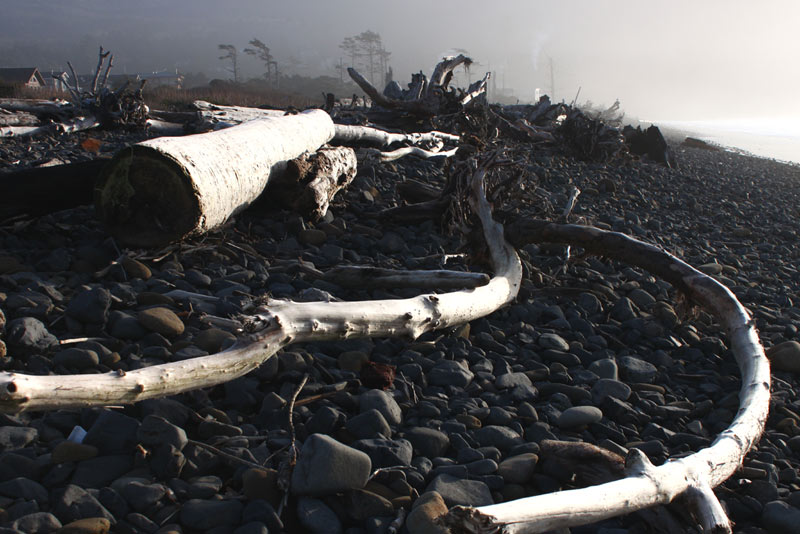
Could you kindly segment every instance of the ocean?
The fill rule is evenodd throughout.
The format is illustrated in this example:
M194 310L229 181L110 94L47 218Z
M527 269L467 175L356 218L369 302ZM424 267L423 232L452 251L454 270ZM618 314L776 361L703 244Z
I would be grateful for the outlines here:
M736 151L748 153L760 157L800 164L800 117L788 118L759 118L711 120L677 121L666 120L640 121L643 126L654 124L665 129L679 131L689 136Z

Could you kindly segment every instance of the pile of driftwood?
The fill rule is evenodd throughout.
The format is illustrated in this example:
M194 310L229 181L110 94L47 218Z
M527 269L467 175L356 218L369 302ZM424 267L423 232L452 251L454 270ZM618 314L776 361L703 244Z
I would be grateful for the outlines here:
M457 92L448 89L449 72L467 59L459 57L443 61L429 81L418 77L408 91L389 96L368 93L374 103L393 112L429 117L432 122L463 127L446 132L392 132L370 126L334 124L330 114L318 109L295 114L237 108L210 108L204 111L224 113L225 127L204 134L156 138L122 150L101 172L95 190L97 212L120 242L139 247L153 247L214 228L255 200L266 187L279 187L308 218L320 218L334 194L349 184L361 164L375 165L400 154L455 158L448 185L442 192L428 191L429 202L448 203L461 223L478 222L477 231L495 271L466 290L420 295L411 299L357 302L298 302L273 300L242 319L237 344L221 353L122 373L96 375L36 376L0 372L0 411L13 412L129 403L215 385L245 375L290 343L364 336L403 336L414 338L428 331L454 326L488 315L516 298L523 277L522 265L514 248L533 242L554 242L637 265L667 280L696 303L709 309L728 330L731 347L742 372L740 410L732 423L709 448L655 468L640 451L633 449L613 478L601 485L543 495L480 508L454 507L440 518L458 532L539 532L592 522L681 498L690 504L700 525L708 532L731 532L730 523L712 490L739 468L744 456L761 435L769 404L770 372L750 316L727 288L659 248L619 234L590 227L530 219L495 222L486 193L486 183L502 166L508 166L507 147L496 141L501 131L534 144L553 144L569 132L594 131L600 157L610 157L605 138L589 116L578 117L570 107L542 100L536 106L468 109L477 100L473 90ZM443 279L442 273L418 272L404 274L433 283ZM484 137L467 143L469 121L483 127ZM348 145L373 145L360 156Z
M47 134L70 133L102 126L109 127L131 126L140 127L146 125L148 109L144 102L142 90L147 80L142 80L136 89L129 89L130 82L126 82L122 87L115 89L108 87L109 74L113 65L113 55L100 47L96 69L88 87L82 88L72 64L67 62L72 76L70 82L62 72L58 79L69 91L70 101L58 100L50 101L44 100L0 99L0 137L29 136Z

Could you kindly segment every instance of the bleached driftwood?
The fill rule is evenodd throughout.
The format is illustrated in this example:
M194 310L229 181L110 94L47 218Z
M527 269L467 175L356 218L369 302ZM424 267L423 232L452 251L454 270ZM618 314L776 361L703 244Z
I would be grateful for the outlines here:
M523 118L520 118L512 124L521 131L525 132L532 140L539 141L555 142L555 138L551 132L542 128L531 125L528 121Z
M427 143L435 143L441 141L457 143L461 138L457 135L450 134L443 132L433 131L421 133L394 133L379 129L365 126L341 125L336 124L335 129L335 134L332 142L343 144L365 144L383 146L388 146L397 143L405 143L416 145Z
M268 192L282 203L290 207L301 216L316 222L324 217L335 195L350 184L357 174L357 161L354 149L347 147L324 147L313 153L305 153L288 162L286 171L280 175L268 185Z
M372 148L359 149L359 156L364 159L369 160L377 160L383 162L393 161L409 155L413 155L424 159L439 158L445 158L454 156L459 148L455 148L445 151L438 151L426 150L415 146L410 147L404 147L391 151L385 152Z
M436 289L441 290L479 287L487 284L490 280L487 274L446 270L421 270L407 271L366 266L347 265L337 267L325 272L322 278L327 281L345 287L372 288L401 288Z
M271 117L280 117L287 114L285 110L253 108L249 107L219 105L200 100L195 100L192 105L197 110L194 127L196 131L203 131L211 129L216 130L227 128L234 125L253 120Z
M482 79L477 81L470 85L465 94L461 98L461 105L465 106L477 98L486 94L489 80L491 77L491 73L487 72Z
M116 237L126 244L146 247L163 245L191 234L203 233L221 224L231 216L246 207L261 194L273 174L285 168L286 162L306 152L316 150L334 136L333 124L328 114L320 110L313 110L295 115L260 119L216 132L188 136L155 138L122 150L114 157L103 174L96 190L96 204L99 215Z
M0 137L29 137L38 135L68 133L72 133L86 130L94 128L101 124L94 116L87 116L85 117L77 117L57 123L51 123L38 126L16 126L0 127Z
M15 111L27 112L37 116L42 114L54 116L60 116L64 113L72 110L72 104L64 100L25 99L13 98L0 98L0 108L10 111Z
M34 115L28 112L20 111L13 112L0 108L0 126L38 126L40 123L39 119Z
M157 136L179 136L185 134L186 132L184 124L149 118L146 122L146 127L151 134L155 134Z
M770 394L770 375L769 364L749 313L726 287L661 249L621 234L589 227L528 220L518 222L508 228L507 239L516 246L540 241L570 244L592 253L638 265L665 279L695 302L712 311L727 329L731 349L742 373L739 411L730 426L717 437L711 446L693 454L655 467L638 449L632 449L626 460L626 478L596 486L541 495L495 505L474 508L454 507L444 519L458 532L501 532L505 534L539 533L554 529L586 524L671 501L678 496L683 496L691 503L704 532L731 533L731 525L712 489L727 479L740 467L745 455L761 436L768 413Z
M472 289L440 294L425 294L408 299L355 302L308 302L272 301L259 314L249 318L251 334L245 335L230 349L217 354L124 372L87 375L36 376L4 372L0 374L0 412L13 413L29 410L40 410L130 403L216 385L244 375L257 367L281 348L293 342L360 337L417 337L424 332L460 324L488 315L515 298L520 286L522 274L521 262L515 251L504 240L502 226L494 221L483 188L484 168L475 171L471 181L473 209L479 216L495 269L495 275L486 285Z

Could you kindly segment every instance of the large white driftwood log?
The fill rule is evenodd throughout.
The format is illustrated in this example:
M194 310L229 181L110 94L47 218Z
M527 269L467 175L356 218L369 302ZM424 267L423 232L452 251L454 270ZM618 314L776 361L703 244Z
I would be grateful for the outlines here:
M491 211L483 190L484 169L478 169L472 178L474 208L480 218L496 272L494 277L485 285L472 289L440 294L425 294L408 299L349 302L302 302L280 301L270 302L259 314L250 318L253 333L244 337L230 349L217 354L125 372L111 372L106 374L38 376L0 372L0 412L14 413L23 411L123 404L170 395L223 383L244 375L257 367L281 348L290 343L317 340L401 336L416 338L424 332L461 324L488 315L515 298L521 284L522 268L518 255L504 240L502 226L491 219Z
M300 114L254 120L216 132L180 137L161 137L142 142L120 151L108 165L99 182L95 195L98 214L115 236L125 244L145 247L160 246L192 234L203 233L225 222L229 217L245 208L261 194L273 174L282 171L288 161L306 152L314 152L333 137L334 129L330 116L322 110L311 110Z
M211 129L216 130L227 128L247 121L270 117L280 117L286 115L286 111L275 109L266 109L235 106L227 106L214 104L200 100L193 101L193 107L197 110L196 114L197 124L194 126L200 131Z
M444 519L457 532L518 534L543 532L554 529L586 524L668 502L681 495L691 503L704 532L731 533L731 525L712 489L730 477L741 465L745 455L761 436L768 413L770 394L770 369L751 316L726 287L661 249L621 234L584 226L549 223L545 221L523 221L508 229L507 238L516 246L535 241L558 242L582 248L588 252L638 265L667 280L697 303L710 310L727 330L731 349L742 373L739 411L730 426L716 438L711 446L689 456L655 467L638 449L632 449L626 461L627 478L600 485L535 496L505 503L475 508L454 507Z

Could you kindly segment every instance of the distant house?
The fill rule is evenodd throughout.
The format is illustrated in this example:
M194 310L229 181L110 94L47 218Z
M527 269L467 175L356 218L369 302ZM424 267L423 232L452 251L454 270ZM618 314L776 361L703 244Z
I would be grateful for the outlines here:
M47 84L36 66L28 68L0 68L0 86L9 87L19 87L42 88Z
M70 77L69 73L62 71L56 71L52 70L43 76L45 84L45 87L57 90L58 91L64 92L68 91L68 88L64 81L69 83Z
M141 79L147 79L147 87L171 87L179 89L183 87L184 76L180 74L176 71L162 71L150 73L142 73L138 75Z

